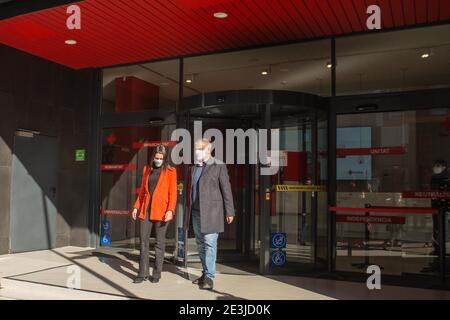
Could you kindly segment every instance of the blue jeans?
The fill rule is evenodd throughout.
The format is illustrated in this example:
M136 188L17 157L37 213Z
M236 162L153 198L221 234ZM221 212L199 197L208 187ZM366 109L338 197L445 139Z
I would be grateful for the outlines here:
M219 233L210 233L206 234L201 232L200 212L196 210L192 210L192 219L195 236L199 255L203 269L203 275L211 279L215 279L216 267L217 243Z

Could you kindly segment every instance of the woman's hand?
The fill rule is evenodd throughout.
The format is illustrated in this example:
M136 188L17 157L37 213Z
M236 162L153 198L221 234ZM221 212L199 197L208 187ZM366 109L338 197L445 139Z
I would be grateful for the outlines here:
M136 220L137 218L137 214L138 210L134 208L132 212L132 216L133 220Z
M166 212L164 221L167 222L172 220L173 218L173 212L169 210L169 211Z

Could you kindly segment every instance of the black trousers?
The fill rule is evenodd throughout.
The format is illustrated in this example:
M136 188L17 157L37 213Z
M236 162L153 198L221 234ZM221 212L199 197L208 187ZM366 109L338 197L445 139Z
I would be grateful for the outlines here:
M153 225L155 228L156 237L155 254L155 263L152 276L153 278L160 279L163 265L165 249L166 232L169 222L157 221L150 220L146 219L140 219L140 255L139 272L138 276L145 277L149 276L149 252L150 236Z

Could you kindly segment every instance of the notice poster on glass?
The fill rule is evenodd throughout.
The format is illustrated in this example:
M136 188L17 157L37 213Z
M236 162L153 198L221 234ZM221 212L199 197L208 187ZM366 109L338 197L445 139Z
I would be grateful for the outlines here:
M372 155L358 155L356 156L346 155L337 157L337 180L370 180L372 177ZM348 128L337 128L337 149L362 148L371 148L372 144L371 127L350 127Z

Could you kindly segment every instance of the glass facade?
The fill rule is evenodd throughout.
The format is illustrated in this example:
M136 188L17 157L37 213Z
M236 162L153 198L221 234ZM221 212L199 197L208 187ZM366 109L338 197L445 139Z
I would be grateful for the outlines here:
M343 274L365 274L368 265L377 264L384 274L405 279L409 277L431 283L449 271L443 268L442 258L450 258L449 209L444 205L446 193L436 199L433 168L434 163L450 163L450 106L432 101L428 104L411 107L394 95L382 112L370 108L379 104L382 97L402 91L405 95L418 90L449 88L450 78L448 58L450 27L446 25L416 29L336 38L336 66L331 66L332 44L330 39L255 49L199 56L104 70L102 118L115 121L113 126L102 123L101 199L101 236L105 225L109 226L109 240L101 245L137 249L138 229L127 213L135 199L140 180L140 171L154 143L169 140L173 129L186 127L192 134L194 121L202 121L204 131L213 128L224 133L226 129L278 129L281 168L266 181L261 177L261 164L228 164L236 210L236 222L226 228L219 241L219 260L224 261L261 261L276 251L264 242L276 234L284 234L286 241L284 252L286 260L281 267L270 262L269 272L299 274L305 270L322 271L326 269ZM186 190L181 188L176 222L169 231L167 253L176 255L177 229L183 226ZM335 100L361 101L364 108L333 110ZM196 247L192 232L187 235L186 248L191 262L196 260ZM187 165L181 165L177 168L179 184L186 186ZM332 96L332 67L336 68L336 96ZM153 123L153 113L163 124ZM297 94L302 96L293 102L289 99ZM336 155L329 153L336 145ZM246 141L244 150L251 151ZM266 95L274 100L263 100ZM131 114L142 114L142 119Z
M439 161L447 161L450 157L450 133L447 123L450 118L450 108L413 111L342 115L337 116L337 206L343 208L380 208L380 212L347 212L343 209L337 216L336 245L337 254L336 263L336 270L358 272L365 272L366 266L373 264L381 266L384 274L405 276L412 275L437 276L439 272L439 212L430 209L447 209L433 198L433 192L440 188L433 182L437 175L433 173L433 165ZM392 208L401 210L389 212ZM448 220L444 223L448 226Z

